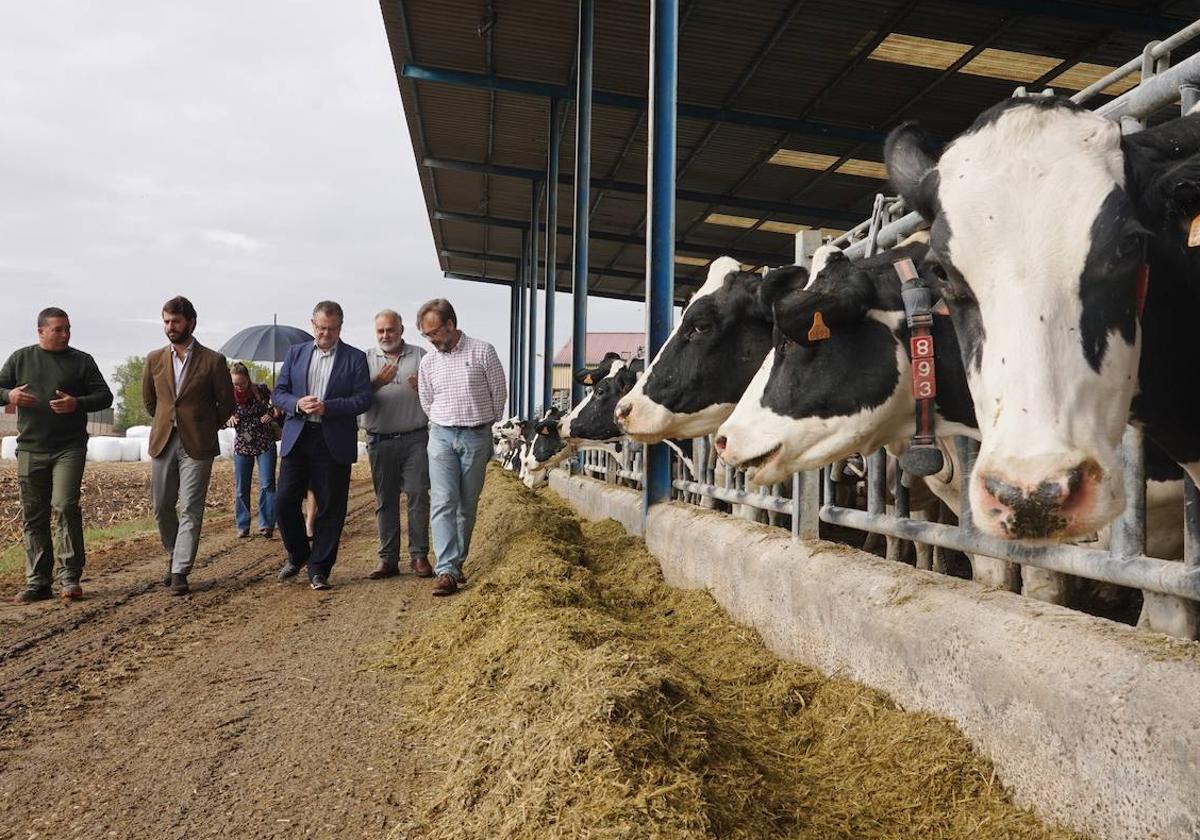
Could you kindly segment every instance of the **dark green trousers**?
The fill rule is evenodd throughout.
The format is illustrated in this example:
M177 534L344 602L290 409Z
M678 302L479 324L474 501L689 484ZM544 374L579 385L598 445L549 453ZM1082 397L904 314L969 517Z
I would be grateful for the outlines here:
M55 555L61 564L60 578L63 582L79 580L85 563L83 528L80 505L81 487L87 450L79 448L50 453L18 452L18 480L24 520L24 544L26 551L26 585L33 587L48 587L52 583ZM51 511L55 514L55 539L51 540Z

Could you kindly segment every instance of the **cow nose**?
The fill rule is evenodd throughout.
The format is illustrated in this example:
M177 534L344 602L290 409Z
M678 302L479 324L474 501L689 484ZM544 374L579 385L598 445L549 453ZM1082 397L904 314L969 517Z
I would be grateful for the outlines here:
M727 443L727 438L723 435L718 435L714 440L714 445L718 454L719 455L723 454Z
M1072 468L1054 473L1035 483L1017 481L996 473L982 473L975 489L980 495L978 509L1011 538L1037 539L1054 537L1065 528L1069 514L1087 503L1102 475L1102 470L1096 462L1088 460Z
M625 401L621 401L618 405L615 412L616 418L619 420L627 418L632 410L632 403Z

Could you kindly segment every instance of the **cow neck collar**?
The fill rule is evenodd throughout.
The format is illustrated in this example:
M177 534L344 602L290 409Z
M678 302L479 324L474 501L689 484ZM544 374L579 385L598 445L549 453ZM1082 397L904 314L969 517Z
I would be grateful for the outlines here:
M914 432L907 450L901 458L901 466L907 473L923 476L935 475L943 469L944 459L935 439L936 351L933 330L934 308L938 302L933 291L919 282L919 275L912 259L907 257L892 263L901 283L901 293L909 335L911 386L915 404Z

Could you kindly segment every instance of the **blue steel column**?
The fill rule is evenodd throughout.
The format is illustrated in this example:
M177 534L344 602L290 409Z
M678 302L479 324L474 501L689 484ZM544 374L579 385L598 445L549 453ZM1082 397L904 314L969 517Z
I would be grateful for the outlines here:
M519 276L519 271L512 281L510 289L510 324L509 347L508 394L509 416L519 415L518 392L516 379L518 366L517 346L519 329L519 307L520 289L518 284Z
M517 385L515 405L518 413L523 413L525 404L524 396L526 387L526 375L525 352L527 337L526 327L527 323L527 297L526 293L529 270L527 255L528 251L528 232L522 229L521 236L521 259L517 267L516 275L519 283L518 330L516 354L517 358L516 371Z
M573 265L573 308L572 373L586 365L587 300L589 255L588 250L590 191L590 157L591 135L593 25L593 0L580 0L579 11L577 85L576 102L575 174ZM583 399L583 387L572 379L571 389L572 405L578 404Z
M553 370L556 290L559 155L559 143L558 104L553 98L548 105L548 156L546 182L545 300L543 360L543 407L548 408L552 405L553 393Z
M526 411L528 417L534 417L537 394L537 346L538 342L537 325L537 292L539 248L538 243L538 229L540 202L539 184L535 181L530 181L531 209L528 259L530 268L529 275L530 281L529 300Z
M678 0L651 0L651 48L649 98L648 199L650 203L647 216L647 358L653 358L665 343L672 328L675 215L676 149L676 110L678 47ZM669 450L662 444L648 447L646 455L644 513L655 503L669 499L671 490Z

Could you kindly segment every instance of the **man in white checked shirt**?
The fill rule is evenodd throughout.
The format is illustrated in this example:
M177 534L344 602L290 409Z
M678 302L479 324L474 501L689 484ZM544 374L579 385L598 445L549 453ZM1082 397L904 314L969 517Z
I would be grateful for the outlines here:
M455 593L463 579L462 568L468 554L486 467L492 455L491 424L501 418L507 397L505 375L493 345L468 336L458 329L456 312L447 300L438 298L425 303L418 312L417 324L422 336L435 348L421 360L418 377L419 400L430 421L428 453L431 500L431 527L436 558L434 596L446 596Z

